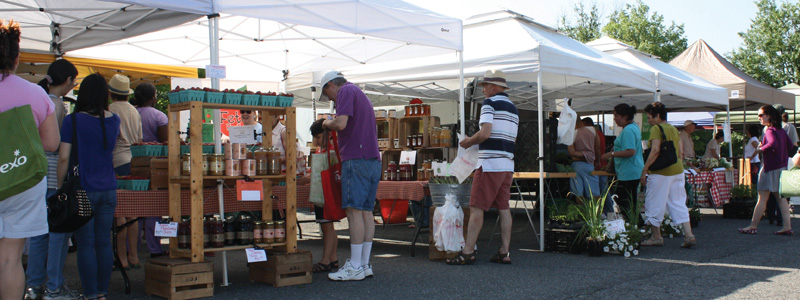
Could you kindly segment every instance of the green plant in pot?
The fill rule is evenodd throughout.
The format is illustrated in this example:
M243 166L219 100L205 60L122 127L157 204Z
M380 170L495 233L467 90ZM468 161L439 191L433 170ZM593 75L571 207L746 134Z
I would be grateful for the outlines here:
M695 206L689 209L690 224L692 228L698 227L699 223L702 219L702 215L700 212L699 208Z
M751 186L741 184L737 184L731 189L730 196L732 202L750 202L754 201L755 197L756 197L757 193L756 189Z
M605 240L606 232L606 228L602 216L604 204L610 190L606 190L604 194L596 198L582 199L582 201L574 207L584 224L581 230L586 234L590 257L591 256L598 256L602 254L603 250L603 241Z

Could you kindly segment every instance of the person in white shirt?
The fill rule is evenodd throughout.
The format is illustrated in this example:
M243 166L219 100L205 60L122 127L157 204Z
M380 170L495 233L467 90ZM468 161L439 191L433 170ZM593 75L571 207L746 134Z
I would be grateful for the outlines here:
M758 171L760 167L760 159L758 154L756 150L759 145L759 134L760 130L758 125L753 124L749 126L747 130L748 138L744 150L744 157L750 159L750 165L751 185L757 185L758 179Z
M702 158L711 158L716 159L720 158L720 144L724 138L724 134L721 130L715 134L713 139L708 142L705 153Z
M691 135L696 129L697 124L690 120L685 120L683 131L679 132L681 148L682 149L681 153L683 154L683 158L695 159L696 157L695 153L693 139L692 141Z

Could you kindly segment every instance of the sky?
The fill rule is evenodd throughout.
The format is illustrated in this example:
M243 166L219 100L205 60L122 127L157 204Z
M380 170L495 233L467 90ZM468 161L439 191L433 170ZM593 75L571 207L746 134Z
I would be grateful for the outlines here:
M688 46L700 39L704 40L719 53L724 55L738 48L743 43L737 33L746 31L758 11L754 0L642 0L650 9L651 14L656 12L662 15L667 26L673 21L678 25L683 24ZM583 2L588 8L595 2L601 13L601 22L605 23L612 12L628 3L635 4L636 0L587 0L583 1L571 0L404 0L409 3L447 16L464 19L477 14L506 9L528 16L539 22L555 28L561 15L574 16L573 9L577 3ZM780 3L786 1L796 3L800 0L776 0Z

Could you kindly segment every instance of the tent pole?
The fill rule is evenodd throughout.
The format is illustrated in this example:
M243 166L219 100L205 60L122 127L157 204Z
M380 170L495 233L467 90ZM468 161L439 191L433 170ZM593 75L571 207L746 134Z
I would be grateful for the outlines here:
M466 134L465 121L465 115L464 111L465 107L464 79L463 64L463 51L457 51L457 55L459 60L458 64L459 70L459 117L459 121L461 132L461 134Z
M726 104L727 114L727 121L726 121L730 132L732 132L732 126L730 120L730 104L728 104L727 106ZM732 150L733 146L733 140L732 133L730 137L731 139L729 145L729 159L730 157L732 162L733 160ZM724 126L723 129L724 131Z
M219 65L219 28L218 24L219 18L219 14L213 14L208 16L209 22L209 39L210 63L213 65ZM215 148L215 153L219 154L222 153L221 142L221 124L220 109L213 109L213 125ZM217 188L219 211L220 216L224 221L224 204L222 180L218 178ZM223 281L221 286L229 286L227 267L227 254L224 250L222 253L223 267ZM219 78L211 78L211 88L219 90L220 86L220 82Z
M743 131L742 133L745 138L747 135L747 124L746 120L747 114L746 103L746 99L744 99L743 102L743 122L742 120L743 127Z
M544 174L544 146L543 142L544 140L543 136L544 132L543 127L544 123L543 118L542 79L542 73L540 68L537 74L537 100L539 145L538 146L539 155L538 160L540 174ZM545 201L546 197L544 190L545 183L544 180L544 176L539 176L539 193L538 191L540 206L540 215L539 213L540 221L540 234L539 239L540 251L544 252L544 212L546 205ZM556 158L548 158L552 160Z

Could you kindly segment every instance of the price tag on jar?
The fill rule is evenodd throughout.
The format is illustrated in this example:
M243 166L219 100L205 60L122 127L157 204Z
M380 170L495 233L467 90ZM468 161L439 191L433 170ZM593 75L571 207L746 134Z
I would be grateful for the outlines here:
M402 151L401 154L399 163L401 164L399 165L413 165L415 164L416 156L416 151Z
M155 228L154 235L160 237L177 237L178 226L178 222L173 222L165 223L157 222Z
M262 248L246 248L245 251L246 251L247 261L248 263L259 262L267 261L267 256L265 250Z

